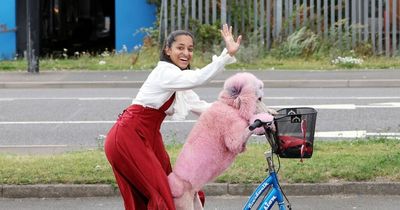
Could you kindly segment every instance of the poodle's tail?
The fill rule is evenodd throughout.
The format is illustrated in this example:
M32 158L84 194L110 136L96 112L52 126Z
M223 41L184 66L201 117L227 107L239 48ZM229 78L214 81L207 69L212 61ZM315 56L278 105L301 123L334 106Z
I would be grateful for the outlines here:
M191 185L187 181L183 180L177 176L177 175L173 172L168 175L168 180L171 191L172 194L174 198L178 198L182 196L185 190L190 189Z

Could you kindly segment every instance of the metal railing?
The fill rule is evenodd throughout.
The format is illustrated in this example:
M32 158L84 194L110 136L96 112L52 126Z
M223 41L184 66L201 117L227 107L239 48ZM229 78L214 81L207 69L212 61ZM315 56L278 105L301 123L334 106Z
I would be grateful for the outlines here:
M236 34L248 35L252 33L258 33L259 41L267 50L271 49L272 43L277 40L286 37L302 27L308 27L317 34L337 41L339 47L345 49L353 49L360 43L366 43L371 44L373 53L381 55L392 56L399 54L400 46L400 0L162 0L160 19L160 31L163 37L173 30L180 29L190 30L189 20L194 19L203 24L228 23L234 26Z

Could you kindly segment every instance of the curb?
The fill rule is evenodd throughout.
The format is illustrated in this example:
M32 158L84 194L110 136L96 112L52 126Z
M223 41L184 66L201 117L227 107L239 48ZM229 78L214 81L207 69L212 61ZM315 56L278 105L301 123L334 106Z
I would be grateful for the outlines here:
M1 185L1 193L0 197L7 198L48 198L71 197L98 197L115 196L119 195L118 189L110 185L102 184L81 184L83 185L75 184L61 184L53 185L40 184L36 185Z
M50 198L73 197L97 197L120 196L118 188L105 184L64 184L50 185L40 184L38 185L0 185L0 198ZM305 196L328 195L349 195L353 194L360 195L400 195L400 183L394 182L346 182L344 183L333 183L313 184L309 183L299 184L281 184L282 188L286 195L291 196ZM217 183L207 184L203 189L206 194L210 196L231 195L249 196L257 186L256 184L239 184Z
M371 87L400 87L400 79L382 79L360 80L326 80L320 79L322 80L263 80L264 84L264 87L271 88L294 88L298 87L311 88L320 88L325 87L330 88L334 88ZM0 89L15 88L140 88L144 81L60 81L58 82L0 82ZM224 83L224 80L211 80L207 86L210 87L222 87Z

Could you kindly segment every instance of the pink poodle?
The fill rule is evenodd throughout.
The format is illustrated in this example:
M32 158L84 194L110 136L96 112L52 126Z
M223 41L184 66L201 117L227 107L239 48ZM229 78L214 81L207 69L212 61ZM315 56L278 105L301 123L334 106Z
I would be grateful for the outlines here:
M248 129L250 119L257 113L257 104L262 103L263 91L263 83L252 74L248 73L237 73L225 81L224 88L220 93L217 101L201 115L197 122L191 131L185 144L177 159L172 172L168 177L176 208L188 210L193 209L202 209L197 193L205 184L212 181L229 167L233 162L238 154L244 151L248 138L254 133ZM272 116L266 113L256 114L265 120L273 120Z

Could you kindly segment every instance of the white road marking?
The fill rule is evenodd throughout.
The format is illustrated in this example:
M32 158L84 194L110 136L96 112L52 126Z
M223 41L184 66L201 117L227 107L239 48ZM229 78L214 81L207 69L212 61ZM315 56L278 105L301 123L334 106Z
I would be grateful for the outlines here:
M325 138L334 137L351 138L359 138L366 137L367 131L363 130L358 130L354 131L334 131L316 132L314 136L315 137Z
M400 96L384 96L382 97L376 96L356 97L358 96L341 97L319 96L314 97L312 96L300 96L292 97L288 96L288 97L283 96L283 97L277 96L279 97L265 97L262 99L269 100L299 100L303 99L308 100L393 100L400 99ZM0 98L0 101L6 101L29 100L84 100L89 101L94 100L92 101L105 100L131 100L134 98L132 97L14 97L12 98Z
M301 107L312 107L316 109L341 110L353 110L359 108L400 108L400 102L385 102L381 103L373 103L365 105L347 104L325 104L303 105L285 105L269 106L272 108L278 108ZM0 98L0 102L3 101L29 100L73 100L88 101L92 101L111 100L109 101L122 100L130 101L133 99L129 97L45 97L41 98L27 97L21 98ZM314 100L327 99L331 100L346 99L354 99L358 100L369 99L380 99L378 100L385 99L385 100L392 99L400 99L400 97L394 96L396 97L265 97L264 99L271 100L269 99L284 100L302 99L309 100Z
M22 125L39 124L106 124L115 123L115 121L7 121L2 121L4 122L0 122L0 125Z
M365 108L399 108L400 106L400 102L386 102L384 103L374 103L367 105L359 105L356 107Z
M357 138L376 137L386 137L391 138L400 139L400 133L393 133L395 132L387 133L368 132L365 130L356 130L352 131L328 131L316 132L314 136L316 138Z
M105 97L99 97L93 98L87 97L84 97L76 99L79 100L83 100L87 101L96 100L94 101L101 100L126 100L131 101L134 99L131 97L111 97L113 98Z
M356 109L358 107L354 104L320 104L318 105L284 105L274 106L270 106L268 107L275 108L286 108L303 107L311 107L317 109L332 109L337 110L341 109L352 110Z
M324 109L335 110L353 110L359 108L400 108L400 102L387 102L383 103L375 103L367 105L344 104L330 104L308 105L288 105L270 106L268 107L277 109L281 108L302 107L311 107L320 110ZM110 121L0 121L0 125L12 125L23 124L21 125L28 124L108 124L115 123L115 119L114 121L108 120ZM197 121L195 120L181 120L179 121L165 120L164 123L192 123Z
M339 109L353 110L359 108L400 108L400 102L386 102L384 103L374 103L366 105L345 104L326 104L306 105L286 105L272 106L269 107L273 108L283 108L302 107L311 107L317 109L322 109L341 110Z
M76 100L89 101L108 100L112 101L115 100L128 100L130 101L134 98L130 97L22 97L18 98L0 98L0 101L9 101L28 100Z
M369 96L363 97L351 96L347 97L345 96L341 97L321 96L315 96L317 97L309 96L299 96L295 97L263 97L263 99L270 100L296 100L300 99L315 100L375 100L373 99L381 100L385 100L400 99L400 96L385 96L381 97L377 96Z
M48 124L112 124L116 122L117 121L2 121L1 123L0 121L0 125L21 125ZM164 120L164 123L193 123L197 121L198 120L182 120L176 121L168 120Z
M0 145L0 149L9 148L47 148L64 147L68 147L68 145Z

